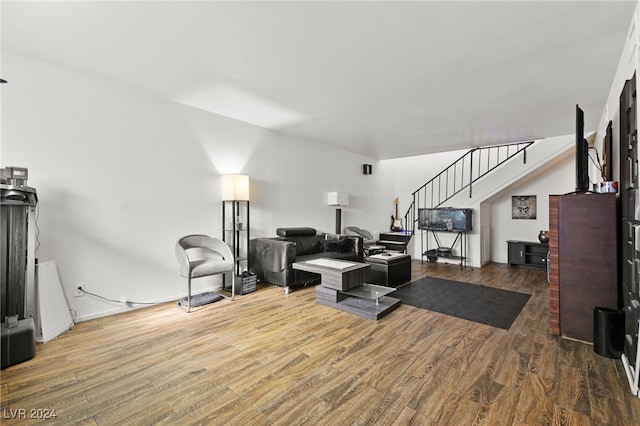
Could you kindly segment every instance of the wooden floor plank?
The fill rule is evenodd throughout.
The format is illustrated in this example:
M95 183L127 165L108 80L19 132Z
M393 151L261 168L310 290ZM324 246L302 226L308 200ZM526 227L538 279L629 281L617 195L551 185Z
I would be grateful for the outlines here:
M554 416L554 405L552 389L553 387L553 382L538 375L528 371L525 376L525 380L518 403L514 420L516 424L537 425L547 425L552 424Z

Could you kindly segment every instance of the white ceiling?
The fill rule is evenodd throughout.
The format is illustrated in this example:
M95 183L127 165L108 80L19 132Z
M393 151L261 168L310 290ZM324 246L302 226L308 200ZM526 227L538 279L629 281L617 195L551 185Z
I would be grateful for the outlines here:
M619 61L636 4L636 0L596 2L537 1L407 2L214 2L210 1L114 2L2 2L2 49L139 89L151 94L286 133L383 159L569 134L574 133L574 110L577 103L584 109L587 131L596 128ZM9 83L20 76L2 75Z

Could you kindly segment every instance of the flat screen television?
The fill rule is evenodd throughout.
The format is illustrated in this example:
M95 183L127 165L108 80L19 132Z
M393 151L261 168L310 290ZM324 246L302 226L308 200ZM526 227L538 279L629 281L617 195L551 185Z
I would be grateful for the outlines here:
M602 160L602 168L601 173L603 181L612 181L613 179L612 169L613 159L612 152L613 134L612 121L609 121L605 133L605 137L603 141Z
M420 208L418 211L418 228L424 230L454 232L467 232L472 230L472 209L464 208Z
M575 136L576 150L576 192L585 192L589 190L588 154L588 143L584 137L584 114L580 107L576 104L576 132Z

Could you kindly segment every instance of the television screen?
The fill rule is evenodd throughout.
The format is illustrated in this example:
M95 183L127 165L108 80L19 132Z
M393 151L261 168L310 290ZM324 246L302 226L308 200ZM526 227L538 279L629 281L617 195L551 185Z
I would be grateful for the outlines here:
M580 107L576 104L576 183L576 191L581 192L589 191L588 155L588 143L584 138L584 114Z
M472 209L448 208L422 208L418 210L418 225L419 229L436 231L457 232L467 232L472 230Z

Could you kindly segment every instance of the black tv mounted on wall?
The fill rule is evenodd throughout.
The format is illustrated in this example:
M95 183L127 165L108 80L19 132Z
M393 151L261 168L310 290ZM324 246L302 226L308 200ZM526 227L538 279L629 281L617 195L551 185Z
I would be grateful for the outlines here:
M588 164L589 156L588 152L589 148L588 143L584 137L584 114L581 108L576 104L576 132L575 136L576 150L576 192L585 192L589 191L589 179Z
M453 232L467 232L472 230L472 209L466 208L418 208L418 228L424 230Z

